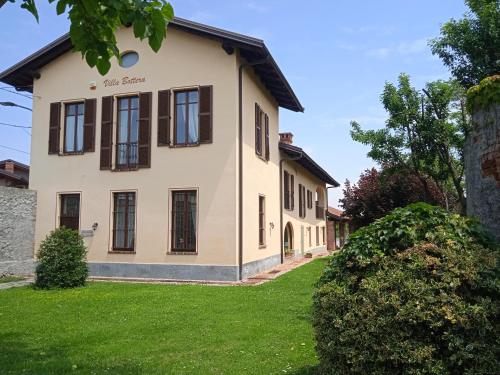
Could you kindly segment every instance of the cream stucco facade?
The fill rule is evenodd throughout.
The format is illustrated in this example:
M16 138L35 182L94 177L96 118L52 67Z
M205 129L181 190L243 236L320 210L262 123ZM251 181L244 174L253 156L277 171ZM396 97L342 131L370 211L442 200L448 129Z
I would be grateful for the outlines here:
M116 36L120 50L138 52L139 60L133 67L122 68L115 59L108 74L102 78L95 69L89 68L79 54L68 51L42 66L33 82L33 121L31 155L30 188L37 191L37 201L35 252L45 236L60 225L61 194L75 193L80 195L79 228L85 236L91 274L98 276L207 280L237 280L268 269L282 261L283 234L279 225L292 224L294 233L293 246L299 254L316 249L325 249L323 239L318 246L315 239L309 247L308 226L315 237L316 226L325 227L325 218L317 219L313 210L307 209L306 218L299 218L297 202L294 211L282 210L280 206L280 160L288 158L279 149L279 103L252 67L241 68L241 91L239 84L240 65L247 62L238 49L233 52L222 48L219 40L188 32L172 26L159 53L154 53L147 44L134 38L132 29L120 29ZM150 167L126 171L100 170L102 97L114 96L113 135L117 130L117 98L151 91ZM188 147L158 147L158 91L195 88L212 85L212 142ZM64 120L64 104L96 98L95 151L74 155L47 153L51 103L62 102L60 117ZM192 190L196 192L196 251L192 253L172 251L172 192L178 190ZM135 192L135 242L133 251L126 252L113 250L113 196L114 192ZM269 160L259 157L255 151L255 103L269 116ZM301 183L313 192L318 188L326 195L326 182L294 161L284 161L282 167L295 175L295 185ZM259 196L265 197L265 244L259 243ZM242 149L239 148L240 94L241 98ZM59 142L62 151L65 127L61 124Z

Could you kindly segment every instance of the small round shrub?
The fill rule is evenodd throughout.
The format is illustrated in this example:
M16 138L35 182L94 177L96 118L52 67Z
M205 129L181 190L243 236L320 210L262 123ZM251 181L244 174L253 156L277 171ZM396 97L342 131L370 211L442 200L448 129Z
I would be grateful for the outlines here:
M40 245L40 249L38 255L38 264L36 268L36 278L35 283L36 287L45 289L56 288L70 288L84 285L88 274L88 269L85 260L86 254L86 250L83 239L77 231L61 227L51 232Z
M418 203L394 211L389 215L352 234L342 252L333 258L323 275L314 296L314 310L313 319L321 372L327 374L486 374L493 373L500 368L500 313L499 309L500 285L499 249L483 234L476 221L448 213L440 208Z

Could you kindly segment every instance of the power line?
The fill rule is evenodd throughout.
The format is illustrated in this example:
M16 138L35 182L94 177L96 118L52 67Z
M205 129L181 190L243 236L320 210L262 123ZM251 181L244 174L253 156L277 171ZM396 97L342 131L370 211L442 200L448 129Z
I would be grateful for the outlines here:
M10 89L6 87L0 87L0 90L3 90L9 93L14 94L30 99L34 98L33 97L26 94L18 93L20 92L13 91Z
M0 122L0 125L12 127L19 128L31 129L31 127L29 126L25 126L12 124Z
M8 146L0 145L0 147L11 150L15 151L29 155L29 152L28 152L14 148Z

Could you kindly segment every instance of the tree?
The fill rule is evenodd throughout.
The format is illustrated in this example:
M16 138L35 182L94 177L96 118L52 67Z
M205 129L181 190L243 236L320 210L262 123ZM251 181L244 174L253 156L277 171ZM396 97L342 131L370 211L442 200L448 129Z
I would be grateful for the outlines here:
M436 81L428 83L421 93L411 86L409 75L400 74L397 87L391 83L386 84L380 99L389 115L385 128L364 131L357 122L352 122L351 136L355 140L371 147L368 155L380 164L396 171L405 171L418 177L427 191L427 177L433 180L447 200L458 202L460 212L465 213L464 172L463 148L470 121L465 111L464 90L455 82Z
M132 0L125 1L107 0L49 0L49 3L57 2L56 9L57 14L61 15L68 10L68 17L71 23L70 30L70 36L75 51L79 51L90 67L96 67L101 75L105 75L111 67L110 59L114 56L119 59L120 55L115 36L116 30L123 26L133 26L134 36L142 40L147 38L151 48L156 52L160 49L162 43L166 36L167 25L173 18L173 9L170 3L164 0L149 1L145 0ZM21 0L21 7L31 12L38 22L39 18L35 0ZM14 4L15 0L0 0L0 8L8 1Z
M427 178L423 178L426 182L425 187L422 182L422 178L413 174L408 174L390 171L384 173L373 168L361 174L358 183L353 185L347 180L345 184L344 197L340 200L345 216L351 218L351 223L356 229L370 224L375 220L385 216L398 207L404 207L412 203L421 202L425 202L434 205L446 206L446 202L444 196L434 182Z
M466 88L478 84L484 77L500 73L500 2L496 0L465 0L470 11L460 20L451 19L441 27L441 35L429 42L433 53L441 58L446 66L450 69L453 76Z

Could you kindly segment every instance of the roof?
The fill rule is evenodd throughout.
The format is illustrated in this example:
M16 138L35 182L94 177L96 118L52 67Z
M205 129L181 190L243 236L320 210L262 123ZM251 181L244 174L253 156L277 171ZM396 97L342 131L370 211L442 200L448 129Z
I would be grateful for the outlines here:
M0 166L6 165L4 164L7 162L11 162L17 167L22 168L20 169L25 169L29 171L29 168L31 168L27 165L19 162L12 159L5 159L0 161Z
M343 211L333 207L329 206L327 212L327 216L329 216L338 219L347 219L343 216L344 212Z
M8 171L0 169L0 178L4 177L7 178L20 182L20 183L28 185L29 181L26 177L18 175L18 174Z
M279 149L289 156L289 157L294 158L294 161L303 167L316 177L327 183L336 187L340 186L338 182L332 177L320 166L301 148L284 142L279 142Z
M229 53L236 48L240 50L240 55L250 64L260 62L265 59L263 63L253 66L254 70L281 107L298 112L303 112L304 109L280 69L262 40L179 18L175 17L169 24L169 26L195 34L210 38L221 42L224 49ZM39 69L53 60L72 49L72 45L69 34L67 33L41 49L6 70L0 74L0 81L13 86L18 90L32 92L32 81L38 74Z

